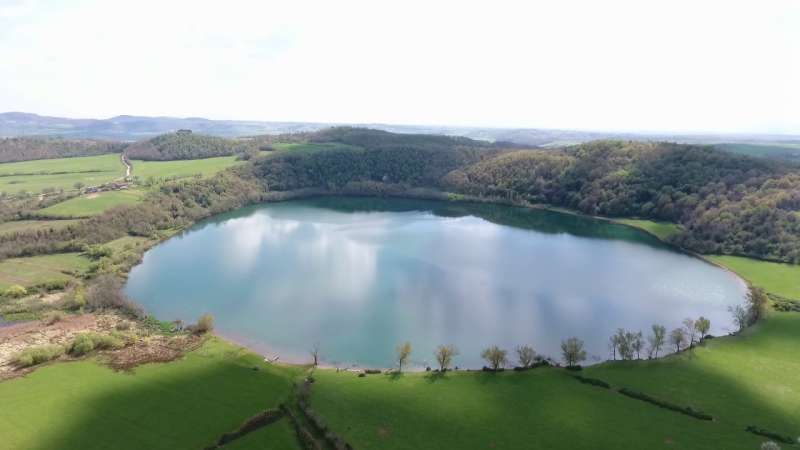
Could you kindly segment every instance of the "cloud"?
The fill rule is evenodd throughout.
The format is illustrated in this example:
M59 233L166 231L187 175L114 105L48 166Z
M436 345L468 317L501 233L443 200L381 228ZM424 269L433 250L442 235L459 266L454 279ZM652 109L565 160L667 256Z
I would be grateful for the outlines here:
M715 1L695 2L582 1L546 2L501 0L492 3L464 1L423 2L311 1L284 2L270 1L114 1L0 1L0 59L14 63L0 65L0 102L4 109L90 117L124 114L199 116L242 119L443 124L601 129L695 130L797 132L800 127L800 60L800 5L789 0L757 2Z

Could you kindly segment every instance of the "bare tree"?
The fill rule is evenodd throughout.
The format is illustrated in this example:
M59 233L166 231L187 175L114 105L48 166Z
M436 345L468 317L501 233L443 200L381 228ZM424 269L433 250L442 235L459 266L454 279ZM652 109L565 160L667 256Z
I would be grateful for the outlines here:
M583 348L585 342L575 337L571 337L561 343L562 354L565 361L569 367L572 367L586 359L586 352Z
M766 310L768 302L768 297L766 293L763 289L756 287L751 287L747 295L748 309L748 325L754 323L762 318Z
M685 330L682 328L675 328L670 334L670 341L676 348L676 352L680 352L682 347L686 345L686 341L687 339Z
M666 336L666 330L664 326L656 324L652 325L652 335L648 337L649 349L650 356L657 358L658 357L658 353L664 344Z
M536 356L536 354L533 348L527 345L525 346L516 347L516 351L520 365L524 368L527 368L531 366Z
M641 359L641 351L644 345L643 335L641 331L636 332L632 334L631 347L632 351L636 353L636 359Z
M396 347L396 351L398 364L398 372L402 372L402 366L406 363L410 356L412 351L412 347L410 342L406 341Z
M621 328L618 328L615 334L610 337L609 342L609 347L612 352L612 359L616 361L617 353L624 344L625 330Z
M440 371L444 372L448 369L451 364L454 357L458 355L459 353L455 346L451 345L439 345L434 353L436 359L440 367Z
M699 334L699 341L702 341L709 331L710 329L710 320L702 316L696 320L694 325L696 330Z
M481 353L481 357L486 360L494 371L495 371L507 364L507 352L495 345L486 349Z
M690 318L685 318L682 323L684 328L685 334L689 342L689 348L692 348L694 343L697 332L695 325L695 321Z
M313 366L317 366L319 361L320 349L320 345L317 341L309 351L310 355L312 356L313 362Z
M746 328L749 322L749 315L746 309L741 305L736 305L734 306L729 306L727 310L731 313L736 324L739 332Z

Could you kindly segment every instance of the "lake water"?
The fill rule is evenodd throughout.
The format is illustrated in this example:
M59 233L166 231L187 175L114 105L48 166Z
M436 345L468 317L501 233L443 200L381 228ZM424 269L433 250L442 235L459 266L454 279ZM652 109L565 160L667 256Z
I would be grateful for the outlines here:
M713 335L733 329L727 306L743 302L747 287L731 273L665 246L647 234L631 228L572 215L503 206L393 199L349 198L322 198L254 206L207 220L147 252L142 263L132 270L125 290L150 313L163 320L194 321L205 312L215 315L217 332L284 361L308 362L308 349L318 342L323 360L328 364L391 367L396 345L405 340L412 342L414 366L434 365L433 350L439 344L453 344L461 351L454 364L464 367L481 367L480 350L494 343L511 351L519 344L532 345L539 353L560 359L560 340L573 336L584 339L590 362L608 358L608 338L618 326L648 333L653 322L675 329L685 317L710 317Z

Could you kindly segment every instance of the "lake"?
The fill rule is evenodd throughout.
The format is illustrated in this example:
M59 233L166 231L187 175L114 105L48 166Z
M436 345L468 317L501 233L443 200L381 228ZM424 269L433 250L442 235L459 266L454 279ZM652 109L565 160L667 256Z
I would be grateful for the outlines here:
M433 349L440 344L453 344L461 351L454 364L463 367L481 368L480 350L494 343L510 351L520 344L530 344L538 353L560 359L560 341L573 335L585 341L590 363L609 358L608 337L619 327L648 332L654 322L675 329L685 317L710 317L712 334L724 334L734 328L727 307L744 301L747 286L733 274L668 246L640 230L599 220L555 212L485 204L392 199L329 197L253 206L206 220L146 252L142 263L131 271L125 292L159 319L192 322L205 312L215 315L216 332L268 355L280 355L282 361L308 362L308 350L318 343L324 363L340 366L392 367L396 344L408 340L413 344L413 366L434 366Z

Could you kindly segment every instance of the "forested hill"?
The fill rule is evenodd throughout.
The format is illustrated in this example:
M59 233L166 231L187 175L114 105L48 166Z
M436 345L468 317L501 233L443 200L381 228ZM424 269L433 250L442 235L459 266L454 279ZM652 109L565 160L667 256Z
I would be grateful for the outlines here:
M92 156L101 154L121 152L126 144L108 141L85 139L68 140L59 138L37 137L17 137L13 138L0 138L0 163L44 159L85 156Z
M252 146L248 141L222 138L213 136L180 131L161 135L131 144L124 150L130 159L149 160L166 160L197 159L222 156L227 156L246 151Z
M616 141L598 141L562 150L506 150L498 146L457 138L401 135L363 129L337 128L307 135L309 142L334 142L351 145L328 150L301 152L282 152L255 161L249 170L271 190L283 191L304 188L318 188L351 192L384 193L387 185L406 187L427 187L503 201L545 204L572 208L588 214L616 217L639 217L671 221L683 225L685 231L675 237L675 243L699 252L739 254L800 263L800 169L760 159L726 153L704 146Z

